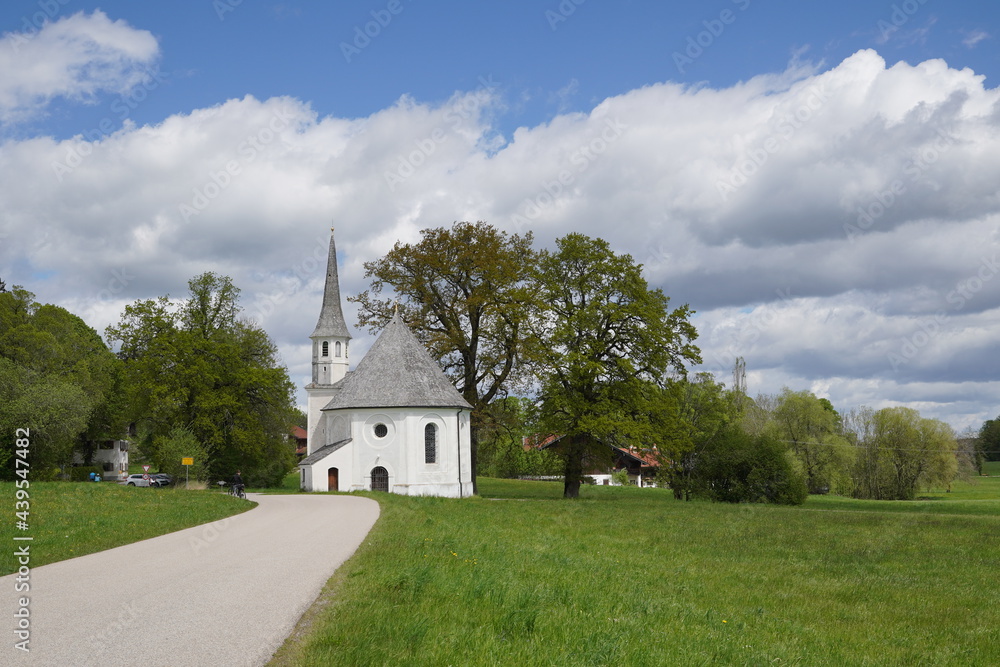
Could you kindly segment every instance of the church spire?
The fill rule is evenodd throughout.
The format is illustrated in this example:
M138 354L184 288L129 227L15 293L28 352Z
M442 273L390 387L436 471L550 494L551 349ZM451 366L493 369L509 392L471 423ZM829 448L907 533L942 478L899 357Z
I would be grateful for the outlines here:
M337 263L336 250L333 227L331 233L325 286L321 312L315 329L309 338L326 337L332 337L351 338L342 313Z

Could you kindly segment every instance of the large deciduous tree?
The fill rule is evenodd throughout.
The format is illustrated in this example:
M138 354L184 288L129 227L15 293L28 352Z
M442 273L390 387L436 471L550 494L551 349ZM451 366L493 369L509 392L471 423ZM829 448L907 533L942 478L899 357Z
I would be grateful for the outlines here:
M854 497L872 499L906 500L914 498L920 486L946 486L951 482L957 472L956 437L950 426L938 420L922 418L916 410L903 407L891 407L874 412L870 410L861 411L853 427L859 451L854 470Z
M509 235L484 222L457 222L453 226L422 230L422 239L416 244L397 243L383 258L365 263L366 277L371 279L371 288L348 300L359 304L359 324L374 332L386 325L396 307L452 380L457 389L474 408L471 452L473 472L477 468L479 433L488 415L487 406L496 399L504 397L519 373L526 319L530 315L531 292L528 280L535 257L530 233Z
M139 301L127 306L118 324L107 329L109 339L120 343L119 355L126 363L126 371L133 389L133 417L141 424L144 443L150 454L155 456L161 442L178 442L177 429L184 429L195 437L208 458L207 469L212 478L228 478L238 468L253 484L276 485L294 464L294 453L288 438L295 420L292 384L285 369L278 361L276 346L257 324L240 318L239 291L229 278L208 272L189 281L190 295L177 306L168 297Z
M578 497L586 454L604 444L652 446L657 438L655 420L648 418L670 370L683 374L687 365L700 362L699 350L692 344L698 333L688 319L693 311L686 305L670 311L668 299L660 289L651 289L631 256L614 254L606 241L575 233L558 240L556 251L542 251L538 264L537 302L530 347L540 392L539 419L546 432L563 436L559 447L565 461L564 498Z
M40 479L53 476L58 469L72 464L74 449L87 450L96 440L122 437L125 431L124 416L120 408L120 364L95 331L75 315L58 306L37 304L33 294L18 285L0 294L0 431L3 443L12 444L16 428L29 428L31 433L30 460L33 478ZM10 453L12 447L2 447L0 462Z
M803 472L810 493L822 493L832 490L836 492L850 488L850 467L853 457L853 450L842 434L840 417L828 400L817 397L808 391L794 392L786 387L779 396L772 414L779 438L785 440Z

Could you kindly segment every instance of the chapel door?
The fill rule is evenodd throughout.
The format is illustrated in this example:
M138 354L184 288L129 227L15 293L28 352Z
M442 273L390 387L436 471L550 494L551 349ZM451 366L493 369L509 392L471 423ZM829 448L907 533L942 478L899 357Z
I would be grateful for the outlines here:
M389 491L388 478L388 472L383 466L377 466L371 470L371 490L387 492Z
M339 491L339 471L337 467L332 467L328 469L328 490L333 491Z

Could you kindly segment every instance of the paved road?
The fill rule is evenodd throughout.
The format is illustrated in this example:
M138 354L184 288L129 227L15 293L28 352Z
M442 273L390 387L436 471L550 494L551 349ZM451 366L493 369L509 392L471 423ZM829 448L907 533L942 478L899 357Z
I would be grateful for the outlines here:
M14 633L6 630L0 650L0 665L55 665L227 666L262 665L273 655L338 566L358 548L379 515L378 503L363 497L298 494L294 495L250 495L260 506L240 515L114 549L32 569L30 598L31 640L28 654L14 648ZM11 629L16 600L14 574L0 579L3 626Z

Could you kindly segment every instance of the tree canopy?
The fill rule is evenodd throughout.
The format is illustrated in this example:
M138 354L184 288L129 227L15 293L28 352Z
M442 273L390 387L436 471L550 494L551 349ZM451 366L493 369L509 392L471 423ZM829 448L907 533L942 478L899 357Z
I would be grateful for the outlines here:
M649 411L670 370L683 375L688 364L700 362L699 350L692 344L698 333L688 319L693 311L686 305L670 311L668 298L658 289L651 289L631 256L615 254L606 241L572 233L556 241L556 251L541 251L538 263L535 314L529 346L539 388L539 423L546 433L562 434L561 451L565 459L565 497L578 497L586 454L603 442L651 445L658 438Z
M118 324L107 328L108 339L120 343L119 355L124 361L131 394L132 417L139 423L143 447L151 456L171 443L186 442L188 433L196 439L208 458L206 468L211 478L228 478L238 468L253 485L276 485L294 464L294 453L288 437L296 418L292 384L279 361L275 344L254 322L240 318L239 291L230 278L209 272L189 280L189 296L176 305L167 296L139 301L127 306Z
M809 391L793 391L785 387L778 397L772 414L779 438L785 440L804 474L810 493L824 493L830 491L845 491L849 486L849 471L854 452L842 434L841 419L829 400L817 397Z
M856 437L859 449L854 469L854 496L860 498L898 500L913 499L919 486L948 485L954 477L958 466L956 456L957 444L954 432L948 425L938 420L922 418L916 410L903 407L890 407L878 411L864 410L855 421Z
M0 292L0 425L5 443L11 445L16 428L30 428L32 437L29 460L36 480L49 477L72 463L74 449L93 447L93 441L124 437L126 427L121 390L121 364L107 347L98 334L78 317L61 307L36 303L33 294L17 285L9 291ZM10 445L3 448L0 458L6 462L12 449ZM4 466L4 476L9 478L9 466Z

